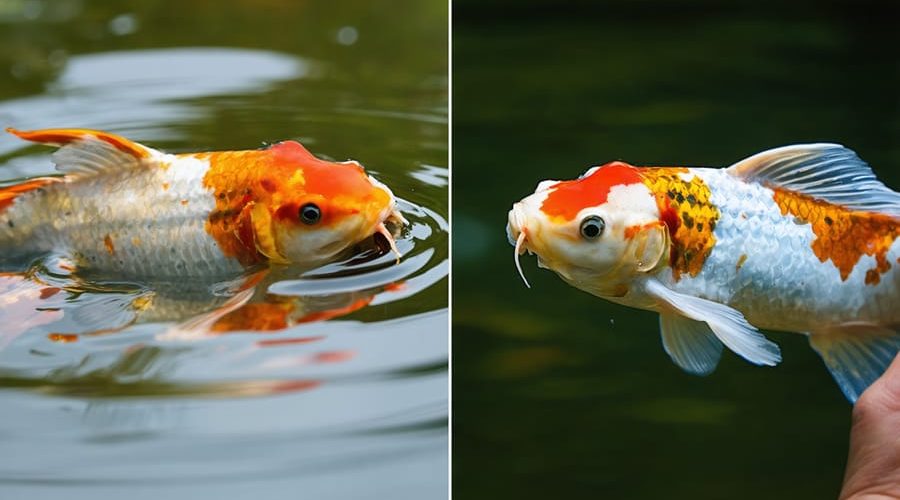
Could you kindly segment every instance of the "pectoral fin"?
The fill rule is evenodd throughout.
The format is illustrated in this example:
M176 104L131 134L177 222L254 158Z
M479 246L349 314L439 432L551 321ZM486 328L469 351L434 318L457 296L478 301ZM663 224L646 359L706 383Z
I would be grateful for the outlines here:
M660 317L661 336L665 352L670 356L674 363L687 372L696 375L708 375L714 371L721 357L723 346L722 342L717 339L714 333L706 323L690 319L675 313L663 313Z
M864 390L882 375L900 350L900 333L897 329L868 324L849 324L822 332L811 333L809 339L811 346L821 357L837 383L849 401L855 403Z
M754 364L772 366L781 361L780 351L777 345L770 341L748 322L740 312L726 305L708 300L679 293L671 290L652 278L646 284L646 291L658 300L662 310L670 310L669 314L679 314L692 320L705 322L718 340L734 352Z

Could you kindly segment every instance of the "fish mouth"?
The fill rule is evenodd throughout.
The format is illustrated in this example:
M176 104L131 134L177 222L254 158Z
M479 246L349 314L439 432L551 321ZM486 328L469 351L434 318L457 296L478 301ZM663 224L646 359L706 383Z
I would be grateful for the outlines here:
M394 202L391 210L387 216L383 218L381 222L376 225L373 236L379 235L383 237L388 245L390 250L396 257L396 262L399 263L402 257L402 253L399 250L396 244L396 238L399 237L402 228L410 224L397 207ZM393 231L389 229L389 224Z

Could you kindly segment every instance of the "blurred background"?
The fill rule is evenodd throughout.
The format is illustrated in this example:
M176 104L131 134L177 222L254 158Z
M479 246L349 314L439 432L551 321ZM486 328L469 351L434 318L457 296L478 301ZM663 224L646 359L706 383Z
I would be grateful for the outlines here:
M453 487L457 498L746 498L835 499L841 484L846 455L851 407L803 336L785 333L769 334L781 347L784 361L775 368L757 368L726 352L717 371L705 378L686 375L662 351L656 314L616 306L567 286L551 272L538 269L534 257L523 256L522 264L533 289L526 289L516 273L504 230L510 205L533 191L539 179L573 179L591 166L619 159L638 165L724 166L774 146L811 141L834 141L856 150L891 188L900 190L900 64L897 4L858 2L575 1L571 2L455 0L453 6Z
M160 321L134 326L114 335L69 337L38 329L0 343L0 446L6 458L0 468L0 498L296 498L444 498L448 484L447 274L448 270L448 5L445 1L173 1L0 0L0 128L78 127L103 129L169 152L257 148L280 140L297 139L318 156L339 160L355 158L403 199L404 214L413 222L398 243L407 254L398 266L390 255L376 271L345 277L363 289L327 297L367 304L329 321L303 323L279 332L235 333L193 342L166 342L157 336L173 323ZM0 132L0 185L54 172L49 148L31 145ZM301 309L322 303L321 291L310 300L288 267L272 286ZM15 307L0 307L0 337L17 327ZM106 290L75 296L64 308L114 296ZM326 270L350 275L342 263Z

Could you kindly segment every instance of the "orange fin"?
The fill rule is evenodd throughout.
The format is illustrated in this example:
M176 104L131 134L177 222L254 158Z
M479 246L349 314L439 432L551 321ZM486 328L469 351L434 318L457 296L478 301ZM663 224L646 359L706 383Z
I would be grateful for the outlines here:
M12 204L17 197L23 194L40 188L49 184L62 181L60 178L37 178L18 184L4 187L0 187L0 214Z
M85 129L47 129L31 131L22 131L7 127L8 132L22 139L39 143L60 146L59 150L53 154L53 158L58 170L67 174L80 175L90 175L99 174L112 169L119 169L137 166L149 159L162 153L120 136L100 131Z

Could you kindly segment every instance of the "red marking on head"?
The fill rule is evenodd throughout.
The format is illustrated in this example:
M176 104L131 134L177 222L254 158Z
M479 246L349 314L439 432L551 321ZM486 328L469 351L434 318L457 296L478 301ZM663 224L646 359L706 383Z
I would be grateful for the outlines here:
M605 204L609 194L613 187L641 183L641 178L636 168L626 163L617 161L606 164L588 176L577 180L559 182L553 187L541 206L541 210L550 217L559 218L569 221L575 218L583 208Z
M302 167L306 192L318 194L327 198L331 198L353 194L360 196L365 196L375 190L365 173L363 168L355 164L338 164L318 159L300 144L294 141L285 141L272 146L269 150L272 154L276 168L294 169L298 167Z

